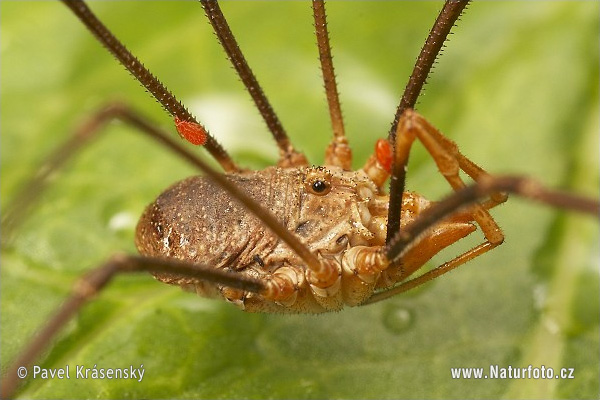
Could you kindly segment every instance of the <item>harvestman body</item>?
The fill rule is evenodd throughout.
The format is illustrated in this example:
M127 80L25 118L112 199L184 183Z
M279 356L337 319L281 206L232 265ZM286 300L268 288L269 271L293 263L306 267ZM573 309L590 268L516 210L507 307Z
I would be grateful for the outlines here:
M162 281L183 286L201 295L210 297L221 296L248 311L293 312L321 312L341 309L344 304L354 306L362 303L372 295L374 289L385 289L400 281L444 247L475 230L467 215L440 224L411 250L400 265L384 269L378 257L385 240L388 196L382 194L364 171L346 171L338 167L269 168L259 171L230 175L229 179L268 209L291 231L295 232L324 265L332 266L331 283L310 282L311 276L303 266L303 260L256 218L205 177L192 177L178 183L166 191L145 212L138 225L136 242L141 255L172 257L231 270L272 284L273 293L257 294L217 287L199 280L165 274L156 275ZM403 225L412 222L430 203L416 193L405 193L403 201ZM208 194L214 200L209 203L194 200Z
M58 154L70 155L107 121L118 117L166 145L203 171L205 176L188 178L173 185L145 210L137 227L136 245L143 257L118 255L80 279L68 301L7 371L2 386L2 397L9 397L16 387L16 367L31 364L60 328L88 300L119 272L150 271L160 280L209 297L221 297L248 311L319 313L379 301L422 284L445 273L501 244L504 236L488 210L505 201L508 191L555 206L597 215L599 202L547 189L524 177L492 177L459 152L458 147L412 109L446 36L468 2L447 0L427 40L401 100L388 139L377 141L376 150L360 170L351 171L351 151L345 138L329 46L323 1L313 1L317 41L335 138L326 150L325 166L311 167L304 156L293 148L237 45L216 1L202 0L205 11L231 61L249 91L281 149L278 165L259 171L243 171L171 93L101 24L82 1L62 0L135 77L147 88L173 117L179 134L194 144L203 144L227 173L221 175L132 110L115 105L99 112ZM455 193L440 202L430 202L418 194L404 191L404 172L413 141L420 140ZM484 242L436 268L409 280L433 255L476 230L477 225L483 230ZM6 228L16 227L48 178L43 174L32 180L2 222ZM49 172L60 167L66 157L50 157ZM476 182L468 187L459 175L461 170ZM391 175L389 195L382 187Z

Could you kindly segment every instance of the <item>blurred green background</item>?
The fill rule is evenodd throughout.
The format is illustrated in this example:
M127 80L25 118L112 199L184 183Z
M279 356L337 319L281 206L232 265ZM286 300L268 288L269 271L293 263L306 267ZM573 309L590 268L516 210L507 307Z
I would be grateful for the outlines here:
M67 327L42 364L47 367L76 366L121 367L145 365L144 381L72 380L26 380L22 397L36 398L599 398L599 333L598 223L513 198L493 212L508 237L503 246L425 287L372 306L318 316L254 315L159 284L147 276L121 277ZM598 196L598 148L599 3L589 1L483 2L473 2L455 30L418 105L418 110L459 145L463 153L492 173L530 174L550 186ZM2 369L66 296L75 278L118 250L132 252L135 221L145 206L175 180L195 173L180 160L116 122L59 175L20 230L15 241L2 252L0 333ZM31 175L44 156L65 139L76 124L108 101L124 100L172 130L170 118L59 2L1 1L0 116L1 206L5 206L21 182ZM198 3L188 1L92 2L93 9L128 47L185 102L241 165L256 168L274 163L276 151L265 127L224 56ZM442 2L335 2L328 3L329 26L347 132L355 154L355 167L360 167L372 150L376 138L385 136L413 63L438 12ZM221 4L246 56L295 144L318 164L331 135L308 2L231 2ZM574 368L574 380L452 380L451 367L532 367ZM408 186L435 200L450 191L427 154L417 145L411 157ZM439 264L468 246L464 243L435 258Z

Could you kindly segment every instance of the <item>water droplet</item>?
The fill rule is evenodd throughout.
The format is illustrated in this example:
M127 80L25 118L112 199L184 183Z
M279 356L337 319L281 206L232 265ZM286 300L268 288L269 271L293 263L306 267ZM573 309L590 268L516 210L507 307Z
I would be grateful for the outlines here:
M406 331L413 325L415 317L414 316L414 312L410 309L404 306L390 305L385 310L383 316L383 322L385 327L392 332L396 334L402 333Z

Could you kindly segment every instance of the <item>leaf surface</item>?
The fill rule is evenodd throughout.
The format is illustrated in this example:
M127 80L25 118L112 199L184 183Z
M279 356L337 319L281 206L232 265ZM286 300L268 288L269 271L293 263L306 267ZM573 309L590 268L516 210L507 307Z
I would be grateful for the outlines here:
M31 398L597 398L599 390L598 221L557 211L513 197L493 213L506 233L506 244L431 284L377 305L317 316L247 314L219 302L198 298L144 276L120 277L68 325L39 365L45 368L70 367L72 379L26 378L20 395ZM473 2L455 30L418 105L419 111L460 146L462 152L492 173L527 174L550 186L598 196L598 57L599 7L597 2L536 2ZM116 122L58 176L2 255L0 331L3 369L67 295L75 279L117 251L134 252L133 239L136 217L166 186L195 172L174 156ZM169 129L173 124L154 100L102 49L63 5L53 2L5 2L0 3L2 15L1 82L1 201L4 208L24 180L33 173L45 155L63 141L75 125L108 101L126 101ZM273 163L277 152L257 112L226 60L198 4L187 2L92 2L92 6L117 36L191 108L242 165L257 168ZM431 2L329 2L329 26L346 125L358 169L372 150L376 138L385 136L416 56L441 5ZM224 2L223 8L247 58L297 147L305 151L312 162L320 163L331 133L318 63L309 5L297 2ZM574 368L574 379L452 379L451 368L482 368L487 375L490 365L506 368ZM411 156L408 187L436 200L450 191L426 153L417 144ZM143 380L78 379L75 367L122 368L144 366ZM469 245L461 244L434 259L440 264ZM115 228L116 215L126 222Z

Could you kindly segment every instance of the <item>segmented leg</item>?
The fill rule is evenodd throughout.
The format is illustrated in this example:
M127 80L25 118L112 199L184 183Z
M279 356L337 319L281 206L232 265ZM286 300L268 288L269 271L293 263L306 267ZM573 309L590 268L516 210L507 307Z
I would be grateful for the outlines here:
M5 372L1 384L1 398L6 399L11 397L18 385L17 371L19 367L29 367L39 356L60 330L81 308L85 304L107 285L117 274L140 272L165 273L172 275L177 275L223 285L248 292L256 292L263 291L267 288L262 282L234 273L230 273L210 267L172 259L163 259L126 255L115 255L103 264L85 275L76 282L69 297L63 304L58 311L36 335L27 347Z
M273 214L255 201L251 197L221 174L176 142L170 139L168 133L158 128L140 115L122 106L110 109L103 116L92 118L92 124L82 126L82 136L93 135L94 131L101 127L108 119L117 117L158 140L190 162L221 187L236 201L245 207L259 219L304 260L310 273L310 283L320 288L327 288L336 281L335 268L326 260L320 260L300 241L296 235L286 229ZM27 208L39 197L40 191L35 185L41 182L45 182L49 175L46 171L39 182L35 177L25 185L23 197L19 197L14 207L14 216L22 216L17 218L17 223L24 214ZM53 171L61 167L64 163L61 157L52 156L57 159L53 162ZM10 217L11 213L7 213L7 218L14 221L15 217ZM68 143L63 148L71 148L72 144ZM63 154L61 148L57 153ZM48 168L41 168L42 172ZM88 141L83 139L82 144ZM74 150L70 150L72 155L77 146ZM79 142L77 138L72 141Z
M83 1L79 0L61 0L76 15L93 34L132 74L158 101L169 114L173 116L179 133L193 144L204 144L208 151L222 167L227 172L232 172L240 170L221 146L180 102L112 33L108 30Z
M385 279L392 279L392 282L378 282L384 286L404 280L421 267L428 258L446 246L465 236L472 231L473 226L466 222L472 221L473 202L478 208L480 200L499 192L510 192L529 199L558 208L566 209L598 216L600 212L600 201L564 192L547 189L532 179L521 177L499 177L485 176L475 183L455 192L440 202L436 203L423 211L416 220L409 224L393 238L392 243L383 248L377 247L356 246L346 252L343 259L345 300L347 305L368 304L375 303L419 286L448 272L488 251L490 245L486 242L415 278L385 290L372 294L381 273L388 274ZM447 237L435 237L440 232L444 230L444 226L448 226ZM395 271L393 261L401 262L400 268ZM432 228L435 228L434 236L428 236ZM434 241L422 245L432 237ZM446 243L439 243L439 238Z
M430 72L451 30L455 25L460 16L468 5L469 0L446 0L446 1L435 22L422 48L410 77L395 115L389 134L389 141L393 143L399 121L404 111L414 107Z
M249 66L239 47L235 38L216 0L201 0L202 5L209 20L216 34L228 57L251 96L257 108L261 114L272 134L280 150L280 158L277 165L284 167L308 165L305 156L294 149L285 131L256 78Z
M322 72L328 103L334 138L327 148L325 155L325 165L331 165L338 166L347 170L351 170L352 154L345 135L343 119L340 104L335 76L327 27L325 7L323 0L313 0L312 4L315 23L315 28Z
M459 174L461 169L474 180L478 181L489 175L483 170L460 153L456 144L445 137L431 125L428 121L413 110L408 109L403 114L398 125L398 131L396 137L396 156L399 161L404 163L407 159L414 140L419 139L435 161L440 172L456 192L466 186ZM497 205L506 200L506 196L499 193L495 193L490 196L489 203L485 207L479 204L473 206L472 217L482 229L486 242L468 252L473 254L468 259L478 256L501 244L504 240L504 236L501 230L486 208Z
M405 250L425 232L450 215L466 207L468 209L474 203L499 192L508 192L554 207L589 214L597 217L600 213L600 201L561 191L547 189L533 179L524 177L504 176L500 177L486 176L471 185L457 191L423 212L419 219L410 224L393 238L393 242L385 247L385 254L387 259L392 260L402 256ZM422 275L383 292L376 293L363 304L369 304L383 300L419 286L452 270L489 250L484 248L481 245L429 271Z
M3 212L1 224L3 245L9 242L13 232L20 224L26 216L32 205L38 200L45 189L51 176L63 167L69 160L98 135L103 132L103 127L114 119L118 119L137 127L138 131L158 141L200 170L204 164L197 156L166 132L156 129L150 124L137 112L122 104L111 104L101 109L90 117L79 126L68 140L47 157L32 178L24 184L22 188Z
M414 107L433 65L443 46L452 28L468 4L470 0L446 0L446 1L432 28L418 57L398 107L388 135L388 140L396 150L395 142L398 123L405 110L409 109ZM405 189L406 167L407 158L402 164L398 162L397 157L394 157L391 167L390 194L390 205L388 213L388 221L386 242L389 243L392 237L400 230L401 200Z

